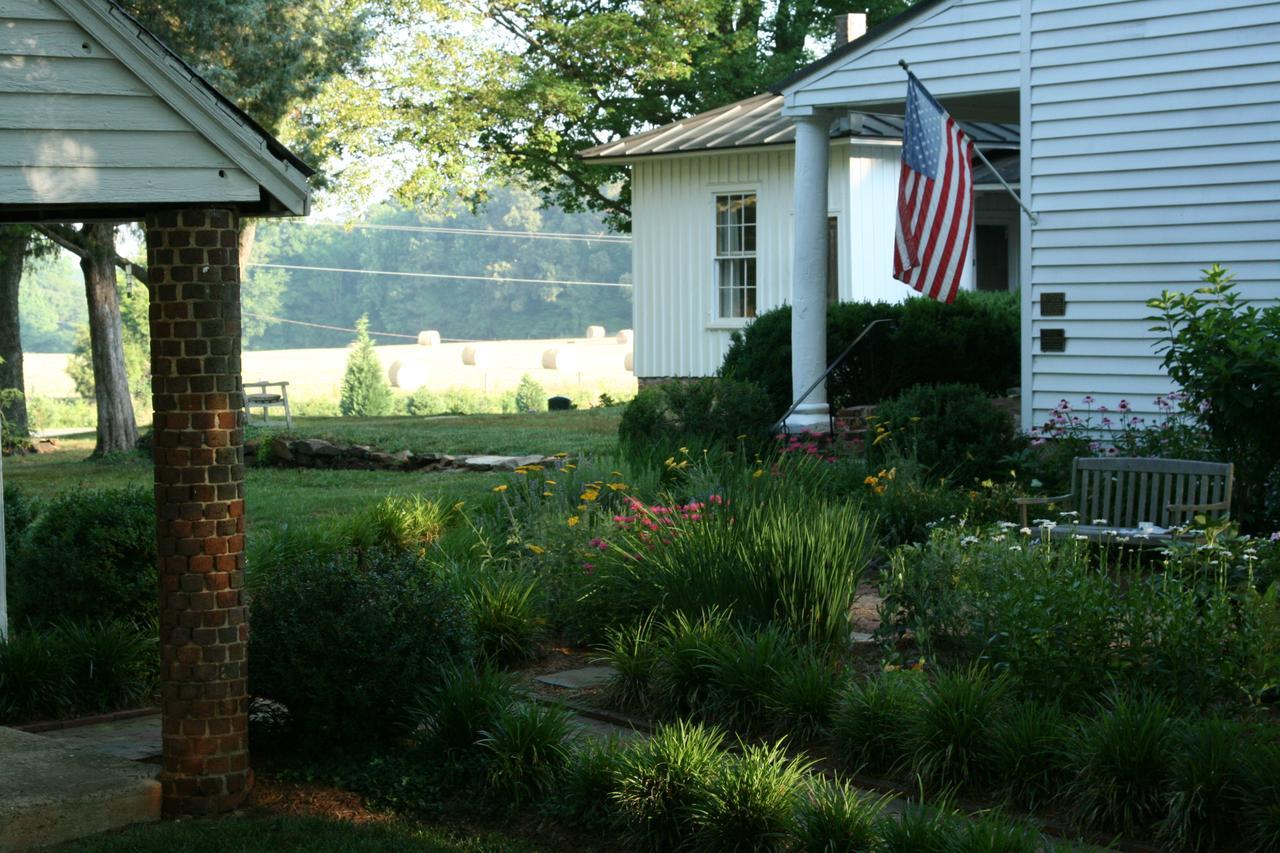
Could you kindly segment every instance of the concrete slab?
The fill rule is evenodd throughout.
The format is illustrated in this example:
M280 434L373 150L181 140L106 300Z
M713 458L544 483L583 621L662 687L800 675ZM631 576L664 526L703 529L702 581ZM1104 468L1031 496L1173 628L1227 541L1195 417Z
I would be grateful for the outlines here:
M614 675L614 669L609 666L589 666L581 668L569 670L537 676L538 681L547 684L568 689L584 689L598 687L606 683Z
M485 455L466 457L463 464L469 469L473 471L483 472L493 470L499 466L507 463L513 458L509 456Z
M44 736L69 746L82 747L131 761L144 761L156 759L162 755L161 715L157 713L135 718L97 723L44 732Z
M56 844L140 822L159 820L161 807L161 789L154 766L139 764L46 737L0 727L0 851L11 851Z

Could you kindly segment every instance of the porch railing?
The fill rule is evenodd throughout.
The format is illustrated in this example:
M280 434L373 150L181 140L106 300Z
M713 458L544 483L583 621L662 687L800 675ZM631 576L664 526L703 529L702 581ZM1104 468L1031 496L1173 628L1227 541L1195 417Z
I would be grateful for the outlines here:
M786 421L804 401L813 390L825 381L828 377L845 359L869 332L874 327L883 323L897 323L897 319L889 318L882 318L873 321L867 325L851 343L828 365L826 369L792 404L786 412L771 428L770 433L775 434L780 430L785 430ZM829 417L831 421L831 432L834 433L834 413L829 412Z

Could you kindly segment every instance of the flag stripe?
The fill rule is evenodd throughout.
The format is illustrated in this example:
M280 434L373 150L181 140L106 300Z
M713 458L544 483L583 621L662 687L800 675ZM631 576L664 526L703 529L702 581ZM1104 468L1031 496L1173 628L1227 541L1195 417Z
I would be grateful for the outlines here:
M935 300L953 302L964 272L971 241L973 217L972 142L954 120L940 106L913 75L909 74L894 256L894 277Z

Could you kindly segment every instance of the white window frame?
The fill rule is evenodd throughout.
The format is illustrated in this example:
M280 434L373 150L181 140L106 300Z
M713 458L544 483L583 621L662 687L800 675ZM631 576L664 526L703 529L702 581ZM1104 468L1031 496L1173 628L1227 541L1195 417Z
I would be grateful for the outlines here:
M711 198L712 255L711 272L712 294L711 327L739 328L745 325L759 313L759 298L760 294L759 269L760 194L757 187L746 186L716 187ZM745 228L753 229L753 248L749 251L744 248L723 250L720 238L719 206L722 198L753 197L755 218L751 223L742 223L728 226L744 229L742 244L745 248ZM749 261L753 271L753 278L749 288L753 293L754 314L745 314L747 284L735 289L743 290L743 315L727 315L722 312L722 294L721 273L723 261Z

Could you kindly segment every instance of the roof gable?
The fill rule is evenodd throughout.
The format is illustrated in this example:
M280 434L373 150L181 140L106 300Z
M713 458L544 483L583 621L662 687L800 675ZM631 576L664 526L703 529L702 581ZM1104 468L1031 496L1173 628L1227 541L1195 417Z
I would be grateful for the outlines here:
M110 0L5 0L0 5L0 203L0 218L11 220L136 218L157 207L199 204L228 206L252 215L306 214L310 205L309 168L224 97Z

